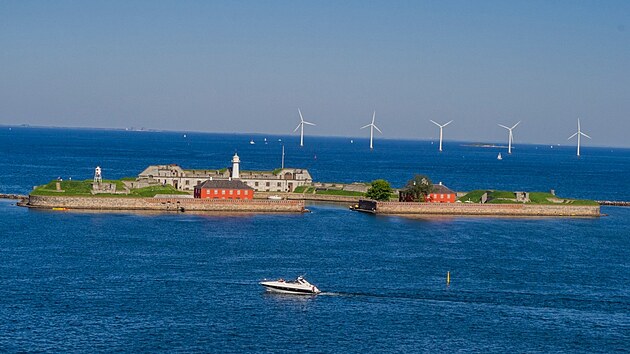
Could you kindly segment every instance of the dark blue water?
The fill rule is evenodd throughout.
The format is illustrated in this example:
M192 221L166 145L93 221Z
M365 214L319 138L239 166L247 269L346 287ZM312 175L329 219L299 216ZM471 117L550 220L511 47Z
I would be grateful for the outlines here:
M630 208L601 208L608 217L560 219L466 218L414 219L357 214L335 205L309 205L313 213L301 215L220 215L89 213L41 211L20 208L6 200L0 202L0 351L65 351L344 352L610 352L630 349ZM490 186L508 189L555 189L564 196L629 200L629 150L584 148L582 159L576 159L570 148L523 146L498 163L495 150L445 144L446 151L439 156L428 142L382 141L372 153L364 150L365 141L309 137L303 150L296 148L296 137L281 137L287 148L287 165L309 168L316 180L348 182L384 177L399 186L415 172L422 172L459 190ZM183 134L3 128L0 135L0 192L26 193L33 186L57 177L90 178L96 164L103 166L106 179L134 175L151 163L178 163L185 167L225 167L236 148L246 169L273 169L280 163L280 146L275 136L266 146L258 135L256 145L249 145L250 136ZM303 273L326 293L315 298L267 295L256 282L266 277L291 277ZM451 286L445 283L447 270L451 272Z

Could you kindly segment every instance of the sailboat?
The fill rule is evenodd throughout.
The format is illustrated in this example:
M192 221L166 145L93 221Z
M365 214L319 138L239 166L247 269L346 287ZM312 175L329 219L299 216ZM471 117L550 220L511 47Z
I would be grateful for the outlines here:
M500 152L499 151L497 158L497 160L502 160L502 156Z

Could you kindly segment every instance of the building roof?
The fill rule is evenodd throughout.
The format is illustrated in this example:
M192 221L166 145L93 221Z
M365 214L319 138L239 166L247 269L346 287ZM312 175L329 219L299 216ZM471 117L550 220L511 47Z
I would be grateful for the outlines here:
M250 190L254 190L244 182L240 180L233 179L231 180L207 180L196 186L196 187L200 188L215 189L231 189Z
M433 185L432 193L441 194L456 194L454 191L445 186L441 184L436 184L438 185Z

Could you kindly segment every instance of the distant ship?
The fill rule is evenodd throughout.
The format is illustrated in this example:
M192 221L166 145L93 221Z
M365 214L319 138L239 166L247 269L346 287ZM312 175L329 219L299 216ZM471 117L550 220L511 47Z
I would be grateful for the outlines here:
M255 143L253 139L251 140L250 141L251 146L252 145L256 144Z

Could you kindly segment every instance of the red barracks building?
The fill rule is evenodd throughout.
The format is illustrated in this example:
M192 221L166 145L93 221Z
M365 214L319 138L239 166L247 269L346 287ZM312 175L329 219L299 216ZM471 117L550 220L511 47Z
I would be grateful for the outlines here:
M237 199L241 200L246 199L250 200L253 199L254 190L245 183L239 180L206 180L206 181L194 187L194 198L209 199Z
M456 193L445 186L441 182L437 185L433 185L433 189L431 193L425 198L427 202L436 203L455 203L457 199Z

